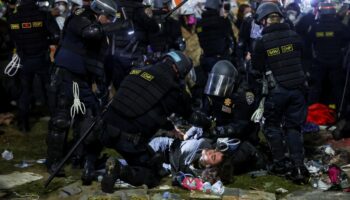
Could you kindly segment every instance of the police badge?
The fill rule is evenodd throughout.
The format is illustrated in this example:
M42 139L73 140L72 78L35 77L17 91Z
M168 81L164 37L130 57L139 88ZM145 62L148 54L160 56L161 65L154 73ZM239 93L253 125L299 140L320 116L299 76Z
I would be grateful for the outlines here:
M253 104L253 103L255 99L255 95L251 92L246 92L246 95L245 93L247 104L249 105Z

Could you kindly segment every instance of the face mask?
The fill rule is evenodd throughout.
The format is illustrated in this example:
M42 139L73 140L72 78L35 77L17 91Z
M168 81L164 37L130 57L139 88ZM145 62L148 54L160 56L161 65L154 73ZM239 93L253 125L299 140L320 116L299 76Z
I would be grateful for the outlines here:
M244 18L248 18L249 17L253 15L251 14L253 13L249 12L245 14L244 17Z
M292 14L290 14L289 16L288 14L288 19L291 21L295 21L296 20L296 16Z
M287 16L290 21L295 21L297 18L297 13L295 11L291 10L290 10L288 11L287 12Z

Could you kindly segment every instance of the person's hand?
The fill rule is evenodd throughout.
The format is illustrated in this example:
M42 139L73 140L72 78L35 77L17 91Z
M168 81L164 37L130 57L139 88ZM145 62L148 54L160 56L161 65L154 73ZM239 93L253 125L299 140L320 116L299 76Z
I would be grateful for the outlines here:
M182 131L175 127L170 133L174 136L173 137L183 140L184 140L185 136L185 132L184 134Z
M51 9L51 15L55 17L60 15L60 10L56 7L55 7Z
M248 61L251 60L251 54L252 53L248 52L245 58L247 62Z

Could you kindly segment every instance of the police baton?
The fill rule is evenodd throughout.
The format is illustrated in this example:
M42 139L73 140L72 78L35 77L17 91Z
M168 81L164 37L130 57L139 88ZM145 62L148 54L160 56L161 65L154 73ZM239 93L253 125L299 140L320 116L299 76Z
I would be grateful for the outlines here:
M347 92L348 82L349 82L350 70L350 44L349 44L346 55L345 56L343 62L343 68L345 68L347 72L346 74L346 78L342 95L342 97L339 109L338 110L337 116L339 120L343 108L344 106L345 97Z
M83 141L89 136L96 125L103 117L106 112L111 104L113 100L112 98L104 108L99 116L96 117L96 118L90 126L85 132L79 139L66 155L63 159L59 164L58 166L45 182L44 187L47 188L50 183L61 169L74 152Z
M166 14L164 18L165 19L167 19L169 17L177 10L181 7L187 2L188 2L188 0L184 0L174 8L173 9L169 11L170 12Z

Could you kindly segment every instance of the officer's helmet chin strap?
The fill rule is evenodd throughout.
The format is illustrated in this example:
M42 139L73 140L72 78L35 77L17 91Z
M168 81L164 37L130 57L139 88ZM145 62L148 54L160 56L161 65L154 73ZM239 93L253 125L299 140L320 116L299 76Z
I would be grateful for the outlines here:
M80 101L79 96L79 87L78 83L73 81L73 87L72 85L74 101L72 106L70 112L72 119L74 119L75 115L80 113L78 112L80 112L84 115L86 111L86 109L84 103Z
M21 60L19 56L15 53L14 53L12 57L12 59L9 64L5 67L4 73L7 75L12 77L13 76L17 73L18 70L21 66L20 61L21 63Z

